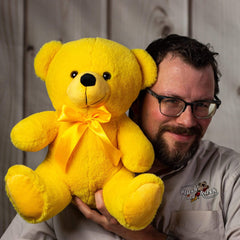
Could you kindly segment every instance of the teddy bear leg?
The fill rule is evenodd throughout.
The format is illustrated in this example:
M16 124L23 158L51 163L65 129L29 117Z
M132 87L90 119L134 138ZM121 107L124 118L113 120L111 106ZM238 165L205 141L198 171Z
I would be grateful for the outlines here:
M7 174L5 178L6 186L6 191L9 198L17 212L28 222L35 223L43 221L55 215L65 207L66 207L71 200L71 196L66 195L65 201L63 201L59 204L57 201L51 201L57 193L57 187L56 190L52 187L47 185L47 181L43 180L43 177L36 172L29 168L25 166L21 165L15 165L9 169ZM56 185L61 184L59 181ZM46 171L46 177L48 174ZM61 206L59 210L59 205ZM66 192L62 191L66 194Z
M40 180L30 168L20 165L15 165L9 169L7 174L5 178L6 186L6 191L9 198L17 212L24 217L32 218L36 218L40 217L43 209L44 201L41 196L41 192L43 189L41 186Z
M124 201L123 210L124 215L127 226L131 226L131 229L135 230L139 230L144 228L148 226L152 221L161 203L164 190L164 186L162 180L158 177L152 174L142 174L133 179L129 186L128 193Z
M164 187L162 180L156 176L152 174L142 174L135 177L133 175L129 175L126 170L122 173L117 175L113 181L103 190L104 196L104 200L107 208L112 215L124 226L132 230L139 230L144 228L149 225L152 221L162 200L163 193ZM121 178L125 175L125 180ZM127 175L127 182L126 180Z

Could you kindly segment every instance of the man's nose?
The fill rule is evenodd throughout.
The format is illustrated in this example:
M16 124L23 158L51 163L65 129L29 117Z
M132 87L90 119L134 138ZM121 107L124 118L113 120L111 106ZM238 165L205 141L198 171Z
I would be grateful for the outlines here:
M181 125L187 128L189 128L197 125L197 120L194 116L192 112L191 106L187 106L184 112L182 112L180 116L176 118L176 121Z

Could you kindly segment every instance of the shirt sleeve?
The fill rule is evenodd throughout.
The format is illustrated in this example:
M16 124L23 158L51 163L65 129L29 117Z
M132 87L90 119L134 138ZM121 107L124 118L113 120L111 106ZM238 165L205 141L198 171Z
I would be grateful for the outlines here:
M2 236L0 240L51 240L55 240L57 239L55 235L54 231L48 222L44 222L36 224L32 224L28 223L22 219L19 215L16 215L16 216L11 223L5 232Z

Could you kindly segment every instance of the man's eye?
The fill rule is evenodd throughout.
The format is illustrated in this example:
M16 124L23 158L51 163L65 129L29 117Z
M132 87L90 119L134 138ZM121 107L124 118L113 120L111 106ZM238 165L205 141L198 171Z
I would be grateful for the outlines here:
M200 103L196 103L196 107L201 108L209 108L210 104L209 102L198 102Z
M171 104L178 104L181 102L177 99L173 98L172 98L165 99L165 102Z

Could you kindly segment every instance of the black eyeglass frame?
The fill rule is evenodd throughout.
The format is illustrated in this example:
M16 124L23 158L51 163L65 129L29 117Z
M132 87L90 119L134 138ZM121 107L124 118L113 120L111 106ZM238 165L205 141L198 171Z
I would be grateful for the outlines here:
M195 118L200 119L207 119L212 117L221 104L221 100L215 95L214 96L215 100L200 100L192 102L186 102L186 101L182 99L177 97L173 97L167 96L159 95L149 88L147 88L146 91L157 99L159 103L159 109L162 114L169 117L178 117L184 112L187 107L187 106L191 106L192 113ZM160 108L161 101L164 99L176 99L181 101L184 102L185 105L181 112L176 115L172 116L165 114L161 112L161 106ZM210 115L205 117L201 117L195 116L194 111L194 104L198 103L202 103L203 102L213 103L216 104L216 109Z

